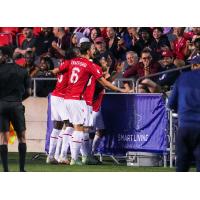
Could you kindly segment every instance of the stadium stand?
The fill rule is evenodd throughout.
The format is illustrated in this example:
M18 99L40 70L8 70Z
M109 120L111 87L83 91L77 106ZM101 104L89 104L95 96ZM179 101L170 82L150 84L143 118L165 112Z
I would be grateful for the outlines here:
M8 46L12 45L13 41L12 38L12 34L8 33L0 33L0 46Z

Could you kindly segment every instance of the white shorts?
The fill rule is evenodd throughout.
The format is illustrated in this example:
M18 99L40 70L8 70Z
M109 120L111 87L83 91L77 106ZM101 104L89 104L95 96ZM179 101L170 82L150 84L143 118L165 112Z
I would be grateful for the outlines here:
M92 106L87 105L87 112L86 113L84 126L88 127L92 127L93 125L93 115Z
M67 110L65 109L64 98L51 95L51 120L54 121L60 121L67 120L69 119Z
M71 100L65 99L64 101L67 111L68 109L69 116L69 120L73 125L77 125L79 124L83 125L85 121L85 117L87 112L87 106L85 101L83 100Z
M94 130L101 130L105 129L104 123L101 111L100 109L98 112L93 111L93 115L92 113L93 117L93 124Z

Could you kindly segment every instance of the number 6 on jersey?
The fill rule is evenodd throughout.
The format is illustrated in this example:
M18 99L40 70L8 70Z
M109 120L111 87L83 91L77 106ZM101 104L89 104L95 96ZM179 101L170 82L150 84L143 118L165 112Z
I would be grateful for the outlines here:
M72 73L70 79L71 84L72 83L76 83L77 82L79 77L78 76L79 71L80 73L80 69L75 67L75 68L72 69Z

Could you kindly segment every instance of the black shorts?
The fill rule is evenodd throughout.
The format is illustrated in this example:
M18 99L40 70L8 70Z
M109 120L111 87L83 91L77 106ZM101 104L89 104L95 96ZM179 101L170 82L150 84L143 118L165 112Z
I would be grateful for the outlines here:
M11 122L13 126L15 131L18 133L19 133L26 130L25 123L25 108L21 102L13 102L1 101L0 99L0 132L4 132L9 131L10 123Z

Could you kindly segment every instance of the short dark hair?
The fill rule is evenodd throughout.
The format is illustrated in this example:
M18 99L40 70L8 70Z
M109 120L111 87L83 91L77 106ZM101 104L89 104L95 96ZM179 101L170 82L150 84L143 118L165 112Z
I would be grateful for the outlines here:
M73 47L70 48L65 51L65 59L68 59L66 60L72 59L76 57L76 51L75 53L76 49L77 48L71 48Z
M54 69L54 64L51 58L47 56L44 56L40 57L40 62L43 60L47 65L48 66L48 70L50 70Z
M194 41L194 45L196 43L199 43L200 42L200 38L196 38Z
M144 53L149 53L152 57L152 51L148 48L144 48L141 53L141 55Z
M161 27L155 27L154 26L153 31L156 29L160 31L162 34L163 32L163 28Z
M0 51L1 51L3 55L7 55L8 57L12 57L13 53L11 47L7 46L2 46L1 48L0 46Z
M80 48L80 52L82 55L86 55L88 50L90 50L91 46L91 42L83 42L82 44L81 42Z
M22 29L27 28L33 30L33 27L22 27Z

